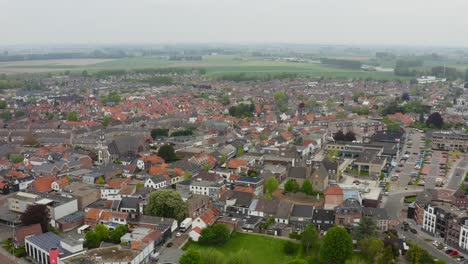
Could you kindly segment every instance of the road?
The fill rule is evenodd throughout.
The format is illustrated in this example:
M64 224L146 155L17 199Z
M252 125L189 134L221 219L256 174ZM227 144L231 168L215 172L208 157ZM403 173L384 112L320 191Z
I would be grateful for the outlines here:
M463 158L457 163L456 163L450 173L451 174L449 177L449 182L446 188L450 189L457 190L464 179L465 175L468 171L468 160L464 160Z
M434 238L430 236L423 233L418 227L413 224L409 225L418 230L417 234L410 233L412 232L402 230L400 225L397 229L401 236L405 236L407 239L412 241L419 245L421 247L428 251L434 258L440 259L445 261L448 263L458 263L457 261L446 254L443 251L439 250L429 242L428 242L423 239L429 239L434 240Z
M401 212L403 208L404 205L403 200L405 196L409 196L416 195L424 190L421 187L417 190L410 190L391 193L391 194L383 199L383 208L385 208L388 215L389 219L398 219L403 216L401 216ZM406 218L406 215L402 217Z

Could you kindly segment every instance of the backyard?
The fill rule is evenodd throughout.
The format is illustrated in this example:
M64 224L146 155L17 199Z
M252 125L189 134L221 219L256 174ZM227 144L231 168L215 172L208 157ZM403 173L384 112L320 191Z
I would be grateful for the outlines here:
M288 241L271 237L258 235L246 234L234 232L230 240L224 246L206 246L193 242L189 242L187 249L193 249L199 251L210 249L215 249L222 253L226 257L241 250L245 250L251 254L252 263L261 264L285 264L293 257L286 256L283 249L285 244Z

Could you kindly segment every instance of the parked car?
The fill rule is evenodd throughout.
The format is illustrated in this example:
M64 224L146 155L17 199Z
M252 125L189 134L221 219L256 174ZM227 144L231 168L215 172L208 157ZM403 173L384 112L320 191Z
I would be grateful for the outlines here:
M418 233L416 229L412 228L410 230L413 234L417 234Z
M174 245L172 244L174 243L170 242L165 246L168 248L172 247Z
M458 255L459 253L457 250L454 250L448 254L453 257L454 256Z
M453 250L452 249L449 249L445 250L446 255L447 254L450 254Z

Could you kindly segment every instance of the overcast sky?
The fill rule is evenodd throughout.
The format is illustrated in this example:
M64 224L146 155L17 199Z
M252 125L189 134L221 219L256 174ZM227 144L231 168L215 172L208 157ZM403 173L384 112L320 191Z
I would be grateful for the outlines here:
M0 0L0 44L49 44L72 43L86 44L153 43L273 43L344 44L369 44L447 46L468 46L468 0Z

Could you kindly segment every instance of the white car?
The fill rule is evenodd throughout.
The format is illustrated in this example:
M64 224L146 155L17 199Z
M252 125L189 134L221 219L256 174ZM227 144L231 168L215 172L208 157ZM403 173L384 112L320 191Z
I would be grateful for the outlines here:
M181 235L180 231L179 233L178 231L176 234L176 237L180 237Z

